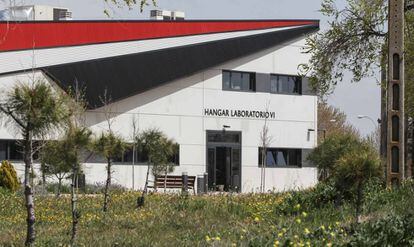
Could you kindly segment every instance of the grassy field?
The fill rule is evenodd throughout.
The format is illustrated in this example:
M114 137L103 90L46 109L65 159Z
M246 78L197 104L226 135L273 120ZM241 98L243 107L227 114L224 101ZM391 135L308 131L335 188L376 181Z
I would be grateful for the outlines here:
M409 232L414 221L402 224L397 233L381 233L382 229L371 230L384 222L385 226L399 219L403 220L414 211L413 187L411 183L396 191L375 188L366 192L367 198L364 208L363 222L355 227L353 208L349 203L338 206L326 199L330 196L326 189L312 190L297 193L291 192L275 194L195 196L167 195L158 194L148 195L144 209L136 209L135 204L138 192L122 192L112 194L109 213L103 213L101 209L103 199L101 195L81 195L79 202L81 213L78 246L335 246L348 245L361 246L365 243L375 243L376 239L383 240L374 234L381 234L388 238L398 237L395 243L414 243ZM71 222L70 211L70 199L67 195L57 199L53 196L36 196L36 216L37 246L64 246L69 243ZM22 194L12 194L1 191L0 196L0 246L22 246L25 238L25 213Z

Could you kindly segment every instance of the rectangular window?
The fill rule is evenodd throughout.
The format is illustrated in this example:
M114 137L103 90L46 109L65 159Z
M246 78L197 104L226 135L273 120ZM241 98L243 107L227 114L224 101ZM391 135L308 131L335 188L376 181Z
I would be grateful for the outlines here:
M256 78L255 73L246 72L228 71L223 71L223 90L247 91L254 92L256 91Z
M0 161L2 160L6 160L19 161L23 160L23 153L22 148L19 142L19 140L0 140ZM35 161L38 157L38 152L34 153L33 158ZM33 142L33 146L35 147L37 142Z
M266 161L265 163L266 167L301 167L302 165L302 150L300 149L295 149L275 148L267 148L266 153ZM262 165L262 159L263 155L262 152L263 148L259 147L259 167L263 166Z
M114 162L121 163L132 163L133 161L133 154L134 152L132 146L125 151L124 155L120 158L115 159ZM148 154L146 151L135 150L135 160L134 158L135 163L146 163L149 161ZM177 165L179 165L179 145L176 145L178 146L174 148L174 154L170 157L168 157L168 161Z
M271 93L286 94L295 94L300 95L302 92L302 78L297 76L279 75L271 75L270 88Z

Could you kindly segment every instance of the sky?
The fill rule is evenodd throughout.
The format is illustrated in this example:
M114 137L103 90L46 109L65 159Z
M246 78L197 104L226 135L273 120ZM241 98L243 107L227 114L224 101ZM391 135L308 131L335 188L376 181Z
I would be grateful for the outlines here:
M174 10L180 10L186 12L186 19L321 19L321 31L327 28L327 23L328 19L319 12L321 0L204 0L157 0L157 9ZM378 86L379 72L375 70L375 76L371 78L366 78L360 82L356 83L350 83L350 77L346 76L343 82L338 85L333 95L329 96L328 103L339 108L346 113L349 121L354 126L360 131L362 135L366 135L373 131L376 126L368 119L358 119L357 115L365 115L375 120L380 117L380 87ZM22 2L25 4L42 4L65 7L69 8L73 13L73 19L148 19L149 15L149 10L155 8L152 6L147 6L142 14L137 7L131 10L127 8L119 8L107 3L103 0L10 0L19 4ZM346 0L336 0L337 7L343 6ZM5 6L5 2L10 2L7 0L0 0L0 9ZM104 13L105 8L111 13L111 17L107 17Z

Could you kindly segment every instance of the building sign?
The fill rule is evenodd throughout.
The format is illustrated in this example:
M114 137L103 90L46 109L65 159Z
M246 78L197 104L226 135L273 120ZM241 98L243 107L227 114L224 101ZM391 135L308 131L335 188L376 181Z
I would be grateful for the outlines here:
M215 109L207 108L205 109L204 110L204 115L206 116L227 117L250 118L263 119L275 119L276 116L275 112L267 111L246 110L238 110L232 109L234 110L224 109Z

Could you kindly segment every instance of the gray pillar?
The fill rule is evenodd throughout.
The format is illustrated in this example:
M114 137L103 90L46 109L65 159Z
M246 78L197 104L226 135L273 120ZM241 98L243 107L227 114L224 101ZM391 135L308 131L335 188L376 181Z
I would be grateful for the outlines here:
M398 184L405 178L405 123L404 100L404 14L404 0L389 0L389 15L388 30L389 34L388 45L388 74L387 97L387 157L387 185Z
M182 192L186 193L188 190L188 176L187 172L183 172L182 175L182 179L183 183Z

